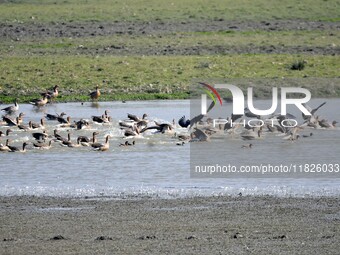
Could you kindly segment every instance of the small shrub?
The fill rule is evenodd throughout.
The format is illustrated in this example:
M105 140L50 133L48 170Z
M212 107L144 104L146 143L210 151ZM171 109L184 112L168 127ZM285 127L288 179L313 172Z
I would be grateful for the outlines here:
M298 70L300 71L304 69L306 64L306 61L302 60L298 60L291 64L289 69L292 70Z

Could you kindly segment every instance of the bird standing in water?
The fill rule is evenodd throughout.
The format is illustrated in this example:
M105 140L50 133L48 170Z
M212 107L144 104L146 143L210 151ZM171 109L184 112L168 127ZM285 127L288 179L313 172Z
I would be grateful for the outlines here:
M90 93L89 96L90 96L92 101L97 100L99 99L97 98L99 98L101 94L99 88L98 84L96 87L96 90Z
M19 106L17 100L18 99L15 99L14 104L14 105L6 107L0 110L6 112L6 114L12 114L19 110Z

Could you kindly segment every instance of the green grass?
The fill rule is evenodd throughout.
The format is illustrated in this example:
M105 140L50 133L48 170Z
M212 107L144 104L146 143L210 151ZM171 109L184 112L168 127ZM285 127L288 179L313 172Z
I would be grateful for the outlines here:
M108 99L114 99L116 94L118 99L141 98L146 100L148 94L150 99L172 94L171 98L183 98L188 93L190 84L195 80L208 81L212 79L255 78L269 78L286 77L301 78L306 77L339 78L340 62L338 57L328 56L272 55L257 55L204 56L175 56L113 57L65 56L25 57L3 57L0 62L0 100L9 101L13 96L22 97L36 95L56 84L60 85L61 94L65 99L86 100L89 92L94 88L95 84L99 84L103 93L107 95ZM302 71L290 70L291 63L302 59L307 63Z
M59 83L61 94L58 101L89 101L88 93L94 89L95 84L99 84L103 93L101 100L159 99L188 98L189 87L192 82L198 80L209 81L213 79L231 81L244 79L245 83L259 78L257 96L261 97L267 94L271 87L290 78L289 82L295 85L310 88L313 96L340 96L339 73L340 67L339 54L334 56L305 54L246 54L218 55L213 52L187 56L176 55L170 56L155 56L155 51L161 55L163 50L168 47L175 49L181 54L181 50L196 47L201 49L215 47L223 49L234 48L239 49L257 47L269 47L284 48L295 47L340 48L340 32L327 30L271 31L229 31L227 27L225 31L197 32L166 32L156 35L120 35L73 38L35 37L12 38L0 37L0 102L10 102L17 96L21 102L28 101L54 85ZM16 25L57 23L64 22L155 22L199 22L213 20L257 21L294 20L327 21L340 21L339 9L340 0L283 0L279 1L271 0L176 0L172 1L158 0L16 0L0 1L0 23L10 23ZM306 63L303 70L291 70L292 64L300 62ZM128 49L113 53L104 49L112 46ZM264 78L268 78L274 84L267 84Z
M42 23L46 22L77 21L150 21L158 20L167 21L213 20L211 19L238 20L266 20L289 19L339 21L339 6L340 4L338 0L311 0L307 1L285 0L275 1L277 0L225 0L174 0L170 1L164 0L69 0L62 1L54 0L20 0L22 1L8 0L1 4L0 13L0 22L18 23L23 22L33 22Z

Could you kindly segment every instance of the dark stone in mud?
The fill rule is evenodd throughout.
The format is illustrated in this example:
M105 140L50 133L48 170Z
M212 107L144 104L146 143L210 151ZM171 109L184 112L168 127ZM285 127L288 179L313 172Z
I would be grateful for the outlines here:
M273 239L285 239L288 237L285 235L281 235L273 237Z
M196 239L196 236L192 236L194 235L186 237L187 241L188 240Z
M13 238L4 238L3 241L6 242L11 241L15 241L15 239Z
M238 232L236 233L231 237L234 239L243 238L243 235Z
M62 236L62 235L58 235L53 237L49 240L64 240L67 239Z
M324 239L329 239L334 238L334 235L326 235L321 237Z
M113 238L112 237L104 236L100 236L95 239L95 240L100 241L109 240L113 240Z
M142 236L137 239L141 240L147 240L156 239L156 236L152 235L154 236Z

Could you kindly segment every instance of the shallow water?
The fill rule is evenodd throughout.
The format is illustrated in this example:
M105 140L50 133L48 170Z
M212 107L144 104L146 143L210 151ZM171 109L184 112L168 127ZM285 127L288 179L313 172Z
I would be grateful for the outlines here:
M137 196L168 197L180 197L202 195L235 195L239 193L245 194L267 194L280 196L331 195L340 195L340 179L319 177L311 178L190 178L190 143L183 146L176 146L177 141L170 135L153 134L148 133L142 138L135 139L137 145L128 147L117 146L123 142L122 133L118 127L118 120L125 119L128 112L140 116L144 113L148 114L150 120L166 121L171 123L173 119L177 120L184 115L189 116L190 104L188 100L169 101L115 102L101 102L97 104L85 103L76 103L54 104L38 110L29 105L20 105L20 111L25 112L25 124L29 119L37 122L47 113L59 113L63 111L72 116L72 120L83 118L89 119L91 115L100 115L108 108L114 122L110 126L92 125L90 129L78 131L72 131L72 139L81 134L89 135L95 130L100 130L99 138L102 142L107 133L114 137L110 141L110 150L106 152L95 152L88 147L74 148L66 148L56 144L49 150L45 151L34 149L29 145L27 153L0 153L1 164L0 175L0 195L38 195L61 196L102 196L125 197ZM317 158L329 163L339 163L339 154L340 129L317 131L313 137L294 143L284 142L279 138L268 138L261 142L256 141L255 146L250 152L240 148L244 141L238 139L218 138L209 143L195 143L195 147L199 146L199 151L203 151L210 146L223 146L223 155L233 155L235 162L245 162L249 164L270 162L277 163L282 162L282 155L285 155L287 161L306 163L311 158ZM319 110L319 114L330 120L340 120L340 113L338 109L340 99L327 99L327 104ZM19 131L15 130L11 135L11 144L18 145L27 140L32 140L30 132ZM299 152L307 150L311 152L308 160L299 156ZM47 122L48 130L53 130L57 122ZM317 106L322 100L315 99L310 102L310 106ZM60 128L60 134L66 137L67 128ZM178 128L175 132L186 133L185 129ZM258 105L267 104L267 101L257 101ZM269 142L271 147L262 145ZM5 127L0 128L3 132ZM4 143L3 137L0 142Z

